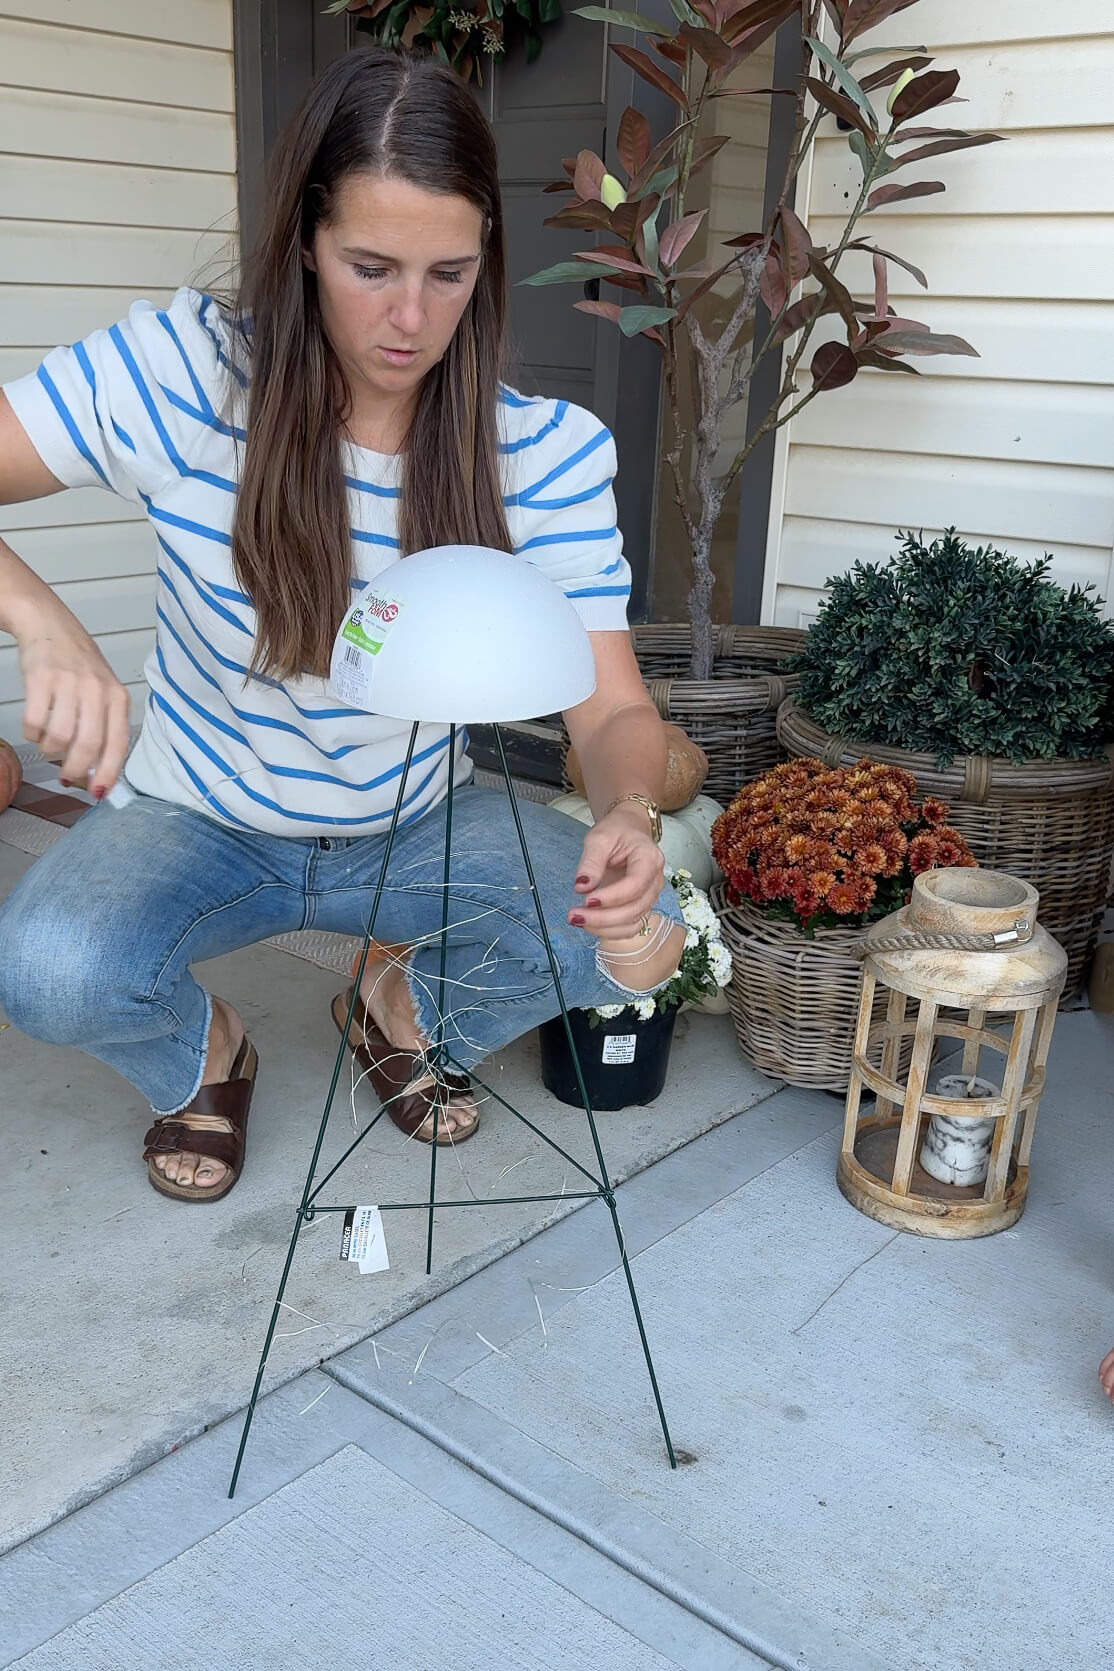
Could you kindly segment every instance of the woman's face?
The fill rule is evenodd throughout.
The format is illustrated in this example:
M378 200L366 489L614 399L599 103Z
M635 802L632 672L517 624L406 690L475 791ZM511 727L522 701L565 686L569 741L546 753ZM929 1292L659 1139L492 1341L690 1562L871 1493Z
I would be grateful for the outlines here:
M403 181L362 173L350 175L337 191L332 220L319 226L305 261L316 272L323 325L357 405L361 394L397 400L416 391L424 376L442 358L473 293L479 275L484 221L479 210L463 197L429 192Z

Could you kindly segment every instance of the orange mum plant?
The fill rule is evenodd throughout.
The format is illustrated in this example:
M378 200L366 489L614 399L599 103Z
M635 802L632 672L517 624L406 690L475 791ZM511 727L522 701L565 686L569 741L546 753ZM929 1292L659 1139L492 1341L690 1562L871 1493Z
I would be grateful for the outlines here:
M712 828L713 853L724 874L728 899L733 904L746 897L767 916L796 922L809 937L817 927L860 926L899 908L909 897L915 875L938 866L973 866L977 864L960 832L947 823L949 806L933 797L915 804L916 779L907 771L866 760L851 768L827 768L819 759L801 758L777 766L742 789Z

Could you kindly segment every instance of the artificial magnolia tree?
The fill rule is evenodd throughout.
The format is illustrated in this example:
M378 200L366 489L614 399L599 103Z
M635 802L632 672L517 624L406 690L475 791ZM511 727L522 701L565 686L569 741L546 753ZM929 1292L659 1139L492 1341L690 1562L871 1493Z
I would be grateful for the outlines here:
M572 193L574 200L545 222L548 226L606 234L608 239L524 281L533 285L601 280L627 294L624 300L579 300L573 305L656 343L663 358L670 430L665 456L691 548L692 678L710 678L713 657L711 543L725 501L754 446L819 396L852 382L862 366L917 375L907 356L977 353L967 342L896 314L888 299L888 264L895 261L927 289L922 271L861 235L862 218L892 203L945 191L942 182L892 178L901 171L943 153L993 142L999 135L915 124L927 111L955 101L958 71L934 69L923 48L876 48L862 42L870 30L917 0L670 0L679 22L674 30L637 13L587 6L578 15L647 36L651 51L616 43L610 50L676 106L677 125L654 146L647 117L628 107L618 128L613 168L589 150L564 161L565 177L545 189ZM686 207L692 182L728 141L724 135L702 135L715 100L768 93L795 99L795 126L779 195L766 223L724 241L726 260L685 264L685 253L707 213ZM830 113L840 121L862 173L861 186L835 247L817 246L791 206L795 182L823 119ZM741 88L727 83L778 27L800 13L803 58L798 84L791 88ZM748 396L755 370L765 356L790 338L779 389L767 412L751 417L749 437L725 469L717 467L725 416ZM837 273L849 250L872 253L875 290L865 301L853 296ZM734 286L718 328L706 332L694 305L725 280ZM838 317L845 340L824 340L807 361L812 383L803 393L796 378L820 321L826 314ZM686 422L680 393L686 376L693 387L693 418ZM754 339L759 300L769 322L761 342Z

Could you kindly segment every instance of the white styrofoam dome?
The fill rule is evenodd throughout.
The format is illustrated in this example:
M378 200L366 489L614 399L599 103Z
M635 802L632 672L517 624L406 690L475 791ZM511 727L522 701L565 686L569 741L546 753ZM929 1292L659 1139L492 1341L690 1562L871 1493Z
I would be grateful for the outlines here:
M596 685L594 660L588 635L577 613L560 588L524 558L484 547L445 546L410 555L386 567L353 601L332 651L332 683L342 696L373 713L406 720L461 724L521 720L568 709L590 696ZM355 609L361 611L355 630L365 629L377 647L357 654L359 643L345 637ZM350 695L356 675L367 683L360 697Z

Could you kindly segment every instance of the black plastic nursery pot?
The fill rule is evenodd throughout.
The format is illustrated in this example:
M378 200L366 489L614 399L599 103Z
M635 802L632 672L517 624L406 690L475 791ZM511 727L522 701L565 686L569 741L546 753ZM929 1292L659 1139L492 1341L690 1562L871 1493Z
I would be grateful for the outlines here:
M590 1026L588 1010L569 1010L570 1024L592 1110L611 1111L654 1102L664 1088L677 1012L676 1004L644 1021L628 1013ZM541 1051L541 1071L544 1085L558 1100L581 1108L583 1104L563 1019L560 1015L538 1028Z

